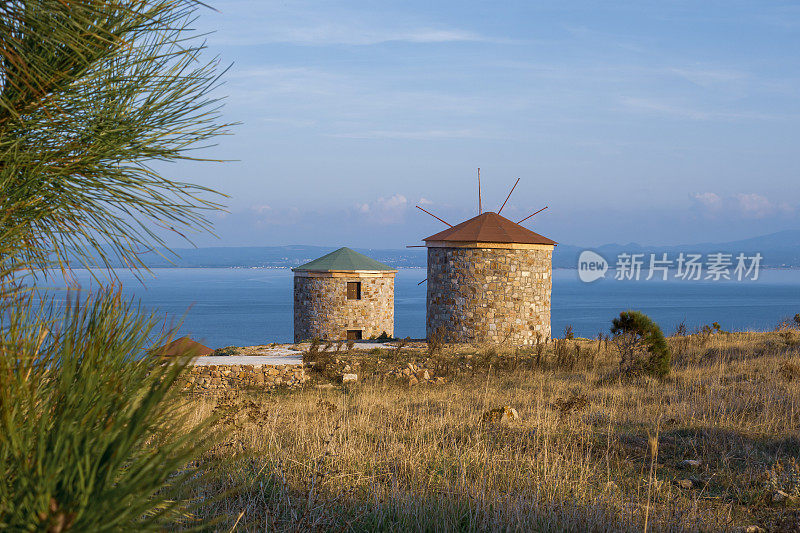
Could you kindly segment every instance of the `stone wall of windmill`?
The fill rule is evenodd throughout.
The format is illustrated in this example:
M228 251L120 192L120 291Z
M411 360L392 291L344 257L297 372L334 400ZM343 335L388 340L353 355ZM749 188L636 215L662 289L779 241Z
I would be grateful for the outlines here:
M428 250L426 330L428 337L441 334L447 341L480 344L513 345L532 345L549 339L551 335L550 315L552 286L552 253L556 243L493 212L488 212L424 239Z
M394 272L367 272L331 273L296 273L294 281L294 329L296 342L316 338L328 340L359 339L367 339L377 337L383 334L394 336ZM354 283L359 285L359 293L357 298L348 293L348 286L352 287Z
M480 248L428 247L427 334L429 338L441 330L451 342L528 345L550 338L550 314L552 283L552 245L527 248Z

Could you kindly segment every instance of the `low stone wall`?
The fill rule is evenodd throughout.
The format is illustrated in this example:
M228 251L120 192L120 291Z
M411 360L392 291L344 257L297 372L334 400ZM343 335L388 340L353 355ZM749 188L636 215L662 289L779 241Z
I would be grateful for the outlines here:
M219 391L241 389L260 389L269 390L279 387L298 388L310 379L306 374L302 364L298 365L195 365L189 371L186 377L185 389L193 391Z

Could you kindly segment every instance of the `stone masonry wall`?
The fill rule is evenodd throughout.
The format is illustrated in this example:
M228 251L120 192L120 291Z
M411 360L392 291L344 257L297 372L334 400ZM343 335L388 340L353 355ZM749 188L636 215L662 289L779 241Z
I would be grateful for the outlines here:
M282 386L293 388L299 387L309 379L301 365L195 365L189 371L186 376L185 388L194 392L232 390L245 388L272 389Z
M552 247L527 249L441 248L432 246L428 250L427 308L426 330L429 338L442 326L451 342L481 343L515 345L536 344L537 332L543 341L551 336L550 317L552 278Z
M334 340L347 339L347 330L360 329L364 339L380 336L383 332L392 337L394 333L394 273L376 277L360 277L356 275L345 277L310 277L295 275L294 282L294 338L296 342L316 338ZM361 300L347 300L347 282L361 281Z

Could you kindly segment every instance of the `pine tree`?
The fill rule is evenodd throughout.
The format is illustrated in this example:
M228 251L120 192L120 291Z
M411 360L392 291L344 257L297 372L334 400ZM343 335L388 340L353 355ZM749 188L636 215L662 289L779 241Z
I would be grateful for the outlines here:
M187 516L188 503L176 496L175 488L202 475L191 462L209 443L203 424L187 426L182 419L185 408L175 386L188 362L166 363L150 353L157 322L110 289L59 308L27 287L32 277L77 266L109 266L116 259L135 269L143 268L142 253L165 244L164 233L210 228L205 212L217 208L210 190L166 176L164 162L201 159L197 151L228 130L219 120L221 102L214 96L218 81L218 60L203 61L204 44L188 30L199 5L189 0L10 0L0 3L0 473L0 530L95 531L159 530Z
M646 374L656 377L664 377L669 374L671 367L671 352L660 327L646 315L638 311L625 311L620 313L619 317L613 319L611 332L614 336L614 341L621 354L621 367L624 374Z

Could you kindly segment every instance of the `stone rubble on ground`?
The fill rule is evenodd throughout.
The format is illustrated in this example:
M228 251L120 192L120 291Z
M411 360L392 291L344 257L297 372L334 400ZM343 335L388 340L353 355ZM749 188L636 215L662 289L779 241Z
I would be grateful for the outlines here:
M507 406L491 409L483 413L482 420L487 423L506 423L520 419L518 412L513 407Z
M387 377L393 377L407 380L409 385L413 386L422 383L439 385L444 383L445 381L443 377L437 377L433 376L433 371L412 363L408 363L403 369L397 369L389 370L386 374Z
M789 497L789 494L781 490L777 490L772 496L771 499L772 503L781 503L785 502Z

